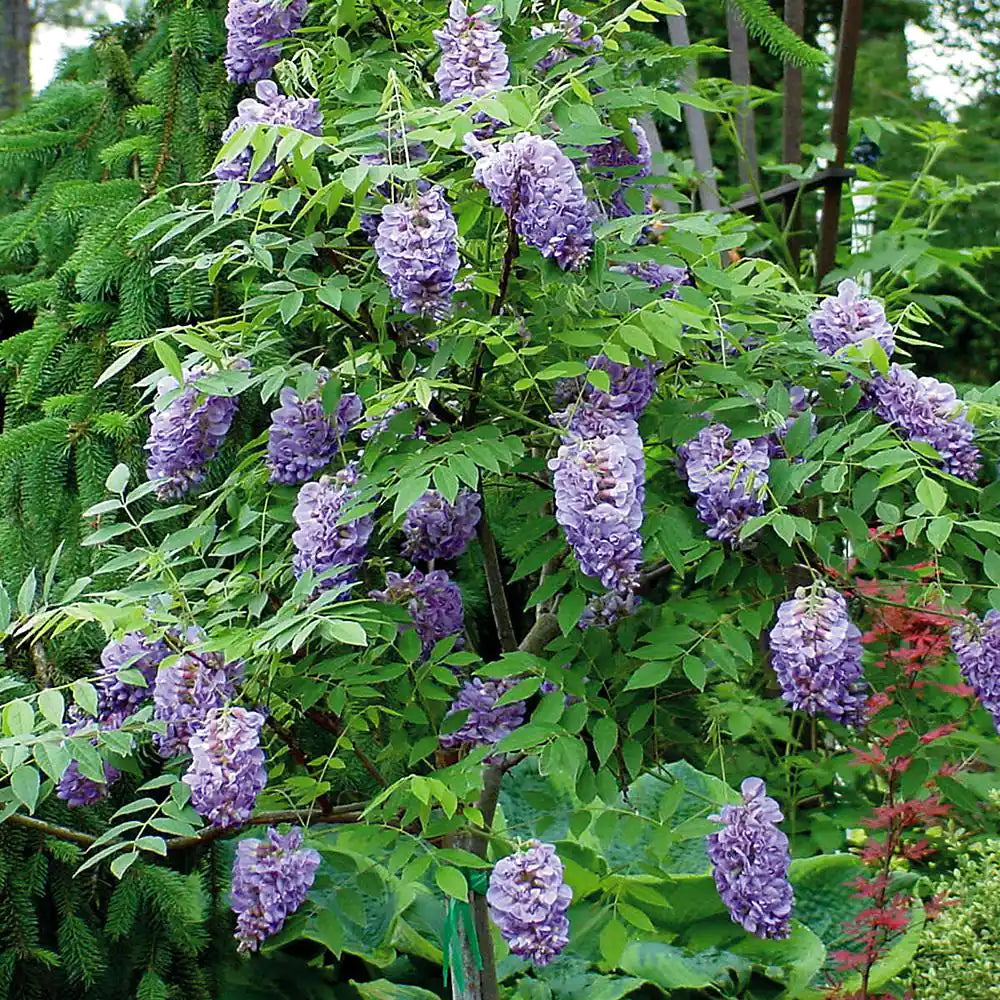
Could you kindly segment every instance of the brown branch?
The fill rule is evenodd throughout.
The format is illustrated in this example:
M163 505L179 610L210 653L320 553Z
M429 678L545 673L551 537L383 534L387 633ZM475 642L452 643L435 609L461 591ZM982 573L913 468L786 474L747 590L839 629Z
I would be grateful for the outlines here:
M339 716L331 712L311 708L306 711L307 717L317 725L334 735L339 737L345 734L343 723ZM370 776L382 787L387 787L388 783L368 756L351 740L352 751Z
M28 828L57 839L78 844L88 848L98 838L94 836L59 825L51 823L18 813L12 813L5 821Z
M496 316L500 314L506 298L512 273L514 261L519 253L519 240L513 215L517 208L512 204L512 213L507 215L507 242L502 265L498 294L491 307L491 315Z
M517 647L521 651L540 655L547 645L561 633L557 617L551 613L546 613L539 617Z
M489 527L485 509L477 526L477 534L482 550L484 568L490 602L500 646L504 652L513 652L517 647L517 641L500 565L494 536Z

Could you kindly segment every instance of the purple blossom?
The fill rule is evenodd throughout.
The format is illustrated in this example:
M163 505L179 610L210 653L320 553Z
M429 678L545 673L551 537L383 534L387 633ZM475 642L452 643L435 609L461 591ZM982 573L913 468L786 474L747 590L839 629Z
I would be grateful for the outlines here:
M442 29L432 32L441 49L440 63L435 75L441 101L446 102L460 99L468 103L506 87L510 78L507 52L499 30L491 18L495 7L488 5L470 14L463 0L451 0L448 17Z
M718 891L733 921L760 938L783 939L790 935L790 919L795 895L787 877L790 861L787 836L778 828L783 816L777 802L766 795L765 782L755 777L744 780L741 786L743 804L723 806L720 814L708 818L725 825L721 830L708 835L706 846Z
M239 841L233 866L231 891L232 908L237 915L235 938L240 952L256 951L261 943L281 929L286 919L300 907L313 883L321 858L315 850L302 847L302 831L294 826L287 835L281 836L274 827L268 829L266 839L261 840L249 838Z
M560 35L560 43L553 47L535 66L536 71L544 72L561 62L589 51L595 53L600 52L604 46L602 36L593 32L585 35L585 27L587 23L582 16L563 8L558 15L558 23L547 22L539 26L531 26L531 36L535 39L551 35Z
M271 413L267 461L272 482L293 485L303 482L328 464L342 448L347 432L360 420L362 409L360 397L352 393L342 395L338 401L335 412L331 414L326 413L320 392L328 377L328 372L323 368L319 372L317 391L302 401L293 387L283 387L280 393L280 407Z
M291 537L296 550L293 559L293 571L298 578L308 570L324 578L317 583L317 590L354 583L367 552L367 544L375 524L369 515L342 522L344 510L355 498L354 487L358 478L356 468L352 463L332 476L324 476L317 482L306 483L300 489L293 516L298 528Z
M847 726L864 725L866 713L866 698L862 662L861 632L850 619L846 601L842 594L830 588L808 589L799 587L792 598L783 602L778 609L777 622L770 634L772 662L784 699L795 708L814 716L821 714Z
M154 734L154 741L162 757L169 758L185 751L192 735L201 725L213 709L219 708L231 699L243 669L242 661L226 662L221 652L189 650L159 668L153 691L154 707L154 719L166 724L165 734ZM205 640L205 634L198 629L190 629L185 638L187 645L193 646Z
M973 482L977 481L981 462L980 451L974 443L975 430L967 417L967 407L958 398L953 386L930 377L918 377L910 370L892 363L886 376L877 375L868 386L868 392L878 416L895 426L907 438L928 443L938 451L943 469L954 476Z
M537 966L544 966L553 960L568 944L570 927L567 914L572 898L572 890L565 884L563 866L553 845L531 839L525 849L501 859L493 868L486 896L490 916L513 954L523 957Z
M479 493L462 488L458 493L453 506L436 490L428 490L410 507L405 516L402 528L405 538L403 549L406 555L413 560L452 560L461 556L476 533L476 528L482 516Z
M555 492L556 520L561 526L583 572L598 579L608 590L624 593L635 588L642 557L642 536L645 468L643 446L635 420L624 410L611 410L584 404L577 408L555 458L549 461Z
M587 361L588 368L607 372L610 383L607 393L582 378L563 379L558 382L552 398L557 405L577 403L577 407L555 415L555 422L571 430L579 430L581 425L592 421L592 415L588 410L612 411L624 414L638 421L656 391L660 364L648 362L638 366L631 366L612 361L604 354L590 357Z
M838 284L838 295L825 298L816 312L809 317L809 326L816 344L823 353L832 355L847 345L858 344L873 338L879 343L887 356L892 354L894 349L894 337L892 327L887 321L883 307L877 300L864 297L853 280L847 279Z
M607 210L610 218L621 218L634 214L626 200L627 191L633 186L639 186L639 180L650 175L652 171L652 153L648 137L642 126L633 119L629 119L629 125L636 148L634 152L620 135L616 135L606 142L586 147L590 169L598 178L610 178L618 181Z
M97 782L83 775L76 761L71 761L57 784L56 794L59 799L65 801L70 808L76 808L94 805L108 794L109 787L120 778L120 773L107 762L103 762L105 782Z
M963 677L972 688L985 709L991 714L996 728L1000 731L1000 611L990 609L981 621L971 613L952 629L951 635L954 652Z
M422 143L408 141L404 144L399 131L393 134L395 141L390 141L390 133L384 132L380 134L386 142L386 152L367 153L361 156L361 163L369 166L398 165L411 165L425 161L429 158L426 148ZM360 220L360 228L369 242L374 244L382 217L381 208L376 211L362 213ZM374 190L385 199L392 200L394 184L391 180L377 186ZM417 180L417 191L422 194L428 190L430 185L427 181Z
M306 12L306 0L230 0L225 21L228 34L225 61L228 79L237 83L247 83L265 79L280 59L282 48L281 42L299 28Z
M474 746L494 746L522 725L526 714L526 703L520 701L497 707L496 702L517 683L517 679L486 680L475 677L462 686L449 711L449 716L468 710L467 720L457 730L440 736L440 744L447 749ZM492 762L498 760L498 755L486 759Z
M199 380L211 372L205 366L195 365L184 369L183 389L162 409L154 409L150 421L150 434L144 449L149 452L147 460L147 478L158 483L156 493L161 500L178 499L203 480L205 465L215 457L225 440L238 407L237 397L209 395L198 387ZM157 385L157 400L181 386L174 377L167 375Z
M116 729L139 708L142 702L152 695L152 689L160 662L171 653L164 639L152 641L138 631L125 634L120 640L109 641L101 652L101 665L95 683L98 695L98 720L102 728ZM139 671L147 682L145 687L120 680L117 675L119 670L134 669Z
M539 250L543 256L552 258L565 270L578 269L588 260L593 243L589 204L573 163L552 140L521 132L513 141L504 142L492 150L483 143L476 147L481 155L474 169L475 179L487 189L491 199L513 218L517 231L525 242Z
M455 645L461 646L464 621L461 591L444 570L436 570L425 574L414 568L406 577L394 572L387 573L385 590L371 592L371 597L382 602L405 605L417 634L421 640L423 657L427 658L436 643L447 636L456 635L460 637Z
M680 294L679 290L680 286L693 284L690 272L686 267L662 264L652 261L632 262L625 266L626 273L646 281L653 289L662 289L662 298L667 299L680 299Z
M374 243L380 269L387 279L393 296L400 302L404 312L442 319L448 314L460 264L457 245L457 223L440 187L433 187L402 202L385 205Z
M611 591L605 594L597 595L590 598L578 622L578 627L582 629L593 628L610 628L623 618L632 616L642 601L636 593Z
M181 780L191 788L191 805L214 826L225 827L246 823L251 818L257 796L267 781L263 752L260 748L260 731L265 719L261 714L238 707L211 709L200 727L190 737L188 745L193 761Z
M678 449L679 468L696 500L696 510L699 517L707 526L707 536L728 543L735 548L740 547L740 529L753 517L763 514L770 459L767 439L742 439L730 444L731 430L725 424L714 424L705 428L693 439Z
M317 100L282 96L274 82L269 80L261 80L256 87L256 100L249 98L240 101L237 107L237 115L223 133L221 141L223 146L239 128L259 124L272 126L287 125L313 135L319 135L322 129L323 117ZM251 179L249 173L253 158L253 148L249 146L233 158L219 163L215 168L215 176L222 181L230 180L263 182L271 178L278 167L273 156L268 157Z

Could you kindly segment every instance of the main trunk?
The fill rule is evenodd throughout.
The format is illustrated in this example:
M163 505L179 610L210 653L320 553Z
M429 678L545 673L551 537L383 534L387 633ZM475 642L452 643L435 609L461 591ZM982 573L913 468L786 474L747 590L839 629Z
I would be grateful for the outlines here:
M17 109L30 94L30 52L32 28L32 18L29 0L0 0L0 118Z

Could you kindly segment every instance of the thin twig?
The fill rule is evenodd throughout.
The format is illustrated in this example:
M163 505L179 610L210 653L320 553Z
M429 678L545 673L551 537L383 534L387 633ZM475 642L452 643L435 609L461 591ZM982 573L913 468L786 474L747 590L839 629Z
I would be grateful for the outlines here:
M272 716L268 716L267 721L268 726L286 745L294 761L305 771L309 774L308 758L294 734L294 733L280 725ZM330 800L326 793L322 793L317 796L316 801L323 812L327 812L331 806Z
M484 568L490 602L500 646L504 652L513 652L517 647L517 640L499 561L495 539L491 530L484 510L477 526L477 533L482 550Z
M317 725L336 736L343 736L345 731L342 720L338 716L331 712L311 708L306 711L306 716ZM368 756L351 740L352 750L359 761L371 777L382 787L387 787L388 783Z

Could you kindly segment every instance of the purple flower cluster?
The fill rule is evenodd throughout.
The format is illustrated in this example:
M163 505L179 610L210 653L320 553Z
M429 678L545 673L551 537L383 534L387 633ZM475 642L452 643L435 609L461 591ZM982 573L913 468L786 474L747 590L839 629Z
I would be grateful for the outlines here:
M603 49L603 40L600 35L592 32L586 35L584 31L585 19L579 14L564 9L559 12L558 23L547 22L539 26L532 26L531 33L534 39L552 35L559 35L561 43L552 48L535 66L537 71L545 72L554 66L574 56L588 52L597 53Z
M656 391L659 366L655 363L632 366L614 362L603 354L590 357L586 362L589 369L607 372L610 383L607 393L581 378L560 380L552 397L557 405L577 403L576 407L555 415L556 422L570 430L578 430L603 418L608 412L624 414L638 421Z
M237 397L210 395L198 388L198 380L210 372L205 366L196 365L185 369L183 388L163 409L154 409L150 422L150 433L145 448L149 453L147 460L147 478L158 483L157 496L163 500L179 498L204 479L204 467L219 451L229 430L238 407ZM173 376L165 376L157 385L157 399L178 389L180 385Z
M894 349L894 337L892 327L887 321L883 307L877 300L864 297L853 280L847 279L838 284L838 295L825 298L817 310L809 318L810 330L819 349L827 354L832 355L845 346L861 343L868 339L874 339L880 344L887 356L892 354Z
M585 629L594 627L601 628L610 628L620 620L633 614L642 601L637 594L630 592L609 592L602 595L596 595L590 598L578 622L578 628Z
M567 914L572 898L572 890L565 884L563 866L553 845L533 840L528 842L526 849L501 859L493 868L486 896L490 916L513 954L523 957L537 966L544 966L553 960L568 944L570 927Z
M437 490L428 490L410 507L405 516L402 528L405 537L404 552L411 560L452 560L461 556L476 533L476 528L482 516L479 493L462 488L457 495L454 504L449 504Z
M778 827L783 818L778 802L766 795L765 783L759 778L748 778L741 784L742 804L724 806L719 814L709 818L725 825L721 830L708 835L706 847L718 891L733 921L760 938L784 939L790 935L790 919L794 901L793 889L787 878L790 861L787 836Z
M728 543L735 548L740 545L740 530L750 518L763 514L765 490L770 462L767 439L730 441L732 431L720 422L703 429L697 436L679 449L680 470L696 500L696 510L699 517L707 526L707 536Z
M409 409L409 404L401 403L392 406L384 412L377 418L373 418L368 414L364 415L368 420L375 419L375 423L362 429L360 436L362 441L366 442L387 430L390 423L395 416ZM423 436L419 428L412 436L417 437Z
M985 709L992 715L995 726L1000 730L1000 611L990 609L981 622L976 616L971 614L954 627L951 633L952 645L963 677L972 688Z
M448 17L443 28L432 32L441 49L441 60L435 75L441 101L448 102L458 99L469 102L505 88L510 80L508 56L500 32L491 18L495 8L488 5L470 14L463 0L451 0Z
M280 393L280 407L272 412L268 441L267 464L270 470L272 482L294 485L305 481L328 464L341 449L347 433L361 418L362 402L355 393L341 395L334 413L326 414L319 390L302 401L293 387L283 387ZM319 389L325 384L328 374L324 369L319 372Z
M864 725L866 713L866 698L862 662L861 632L850 619L846 601L842 594L830 588L808 589L799 587L792 598L783 602L777 611L777 623L769 634L772 662L784 699L795 708L814 716L821 714L848 726Z
M324 476L317 482L306 483L300 489L293 516L298 528L291 537L296 550L293 559L293 569L297 578L310 569L317 577L326 575L316 586L319 590L354 582L366 555L368 541L375 524L369 515L342 522L343 511L354 498L354 487L358 478L356 468L352 463L332 476Z
M249 98L240 101L237 107L237 115L222 134L223 146L239 128L256 124L269 125L287 125L313 135L319 135L322 128L323 118L317 99L282 97L274 81L263 80L256 85L256 100ZM266 160L252 178L248 177L253 158L253 148L249 146L231 159L223 161L215 167L215 176L222 181L230 180L263 182L273 176L277 168L273 155Z
M556 457L550 460L555 494L556 520L561 526L583 572L600 580L607 589L623 593L635 589L642 556L641 526L643 517L645 467L643 446L635 419L625 410L613 410L583 405L577 408Z
M513 219L517 231L526 242L567 270L578 269L588 259L593 243L589 204L574 164L552 140L521 132L513 141L503 142L493 150L481 149L482 154L474 169L474 178L486 188L492 201L503 208Z
M101 654L101 665L95 681L98 699L97 723L100 730L119 729L126 719L137 711L143 701L149 697L159 664L171 651L163 640L150 641L142 632L129 632L119 640L108 641ZM105 796L109 788L120 776L120 772L104 761L105 782L98 782L81 774L77 761L72 761L64 772L57 785L56 794L71 807L90 806ZM147 687L118 679L118 671L126 669L137 669L147 681ZM79 709L73 708L67 734L72 735L90 722Z
M75 808L90 806L95 804L107 795L109 788L120 776L120 772L108 763L103 761L105 782L97 782L83 775L76 761L71 761L58 782L55 793L59 799L65 801L68 807Z
M526 706L523 700L497 707L497 701L517 684L517 679L506 679L486 680L474 677L462 686L449 711L449 716L468 710L467 720L457 730L440 736L440 744L446 748L485 746L494 746L524 723ZM491 757L486 760L493 761L499 758Z
M243 666L242 661L226 662L221 652L189 650L159 668L153 691L154 707L154 719L167 725L164 734L156 734L153 739L162 757L169 758L185 751L193 734L202 724L212 710L222 707L235 694L235 686L242 674ZM188 645L195 645L205 639L204 633L197 629L190 629L185 638Z
M240 952L256 951L261 943L281 929L286 919L300 907L313 883L321 858L315 850L303 848L301 829L294 827L284 837L273 828L268 829L266 839L244 839L238 842L232 873L231 897L232 908L237 915L235 938Z
M384 206L374 243L380 269L387 278L391 292L401 304L404 312L441 319L450 311L456 276L460 265L457 242L457 223L440 187L432 187L405 201Z
M939 452L945 472L974 483L978 479L981 461L980 451L974 442L975 429L967 418L965 405L959 400L953 386L930 377L921 377L897 364L892 364L886 376L877 375L868 386L868 392L878 416L892 424L908 438L930 444Z
M685 267L662 264L651 261L629 263L625 268L626 272L645 281L654 289L662 289L662 298L667 299L676 299L680 297L679 286L693 284L690 272Z
M415 568L405 577L393 572L387 573L385 590L371 592L370 596L382 602L405 605L415 629L422 643L422 654L426 659L436 643L447 636L459 635L457 645L461 645L461 636L464 629L464 618L461 591L444 570L436 570L425 574Z
M190 737L188 745L193 761L181 780L191 788L191 805L214 826L225 827L246 823L251 817L256 799L267 780L263 752L260 748L260 731L265 719L261 714L238 707L212 709L196 732Z
M620 218L632 215L633 211L626 201L626 194L631 187L638 184L639 179L649 176L652 171L652 153L648 137L643 127L633 119L628 120L636 148L634 152L623 138L617 135L604 143L587 147L588 161L591 170L598 178L613 178L620 181L613 193L606 213L612 218Z
M95 684L98 694L98 720L102 728L116 729L139 708L142 702L151 696L157 670L161 661L171 653L164 639L153 641L140 632L129 632L119 640L109 641L101 652L101 665ZM145 687L120 680L116 674L125 668L138 670L147 682Z
M266 79L280 59L282 48L281 42L299 28L306 12L306 0L230 0L225 23L227 30L227 48L225 63L229 80L238 83L246 83Z

